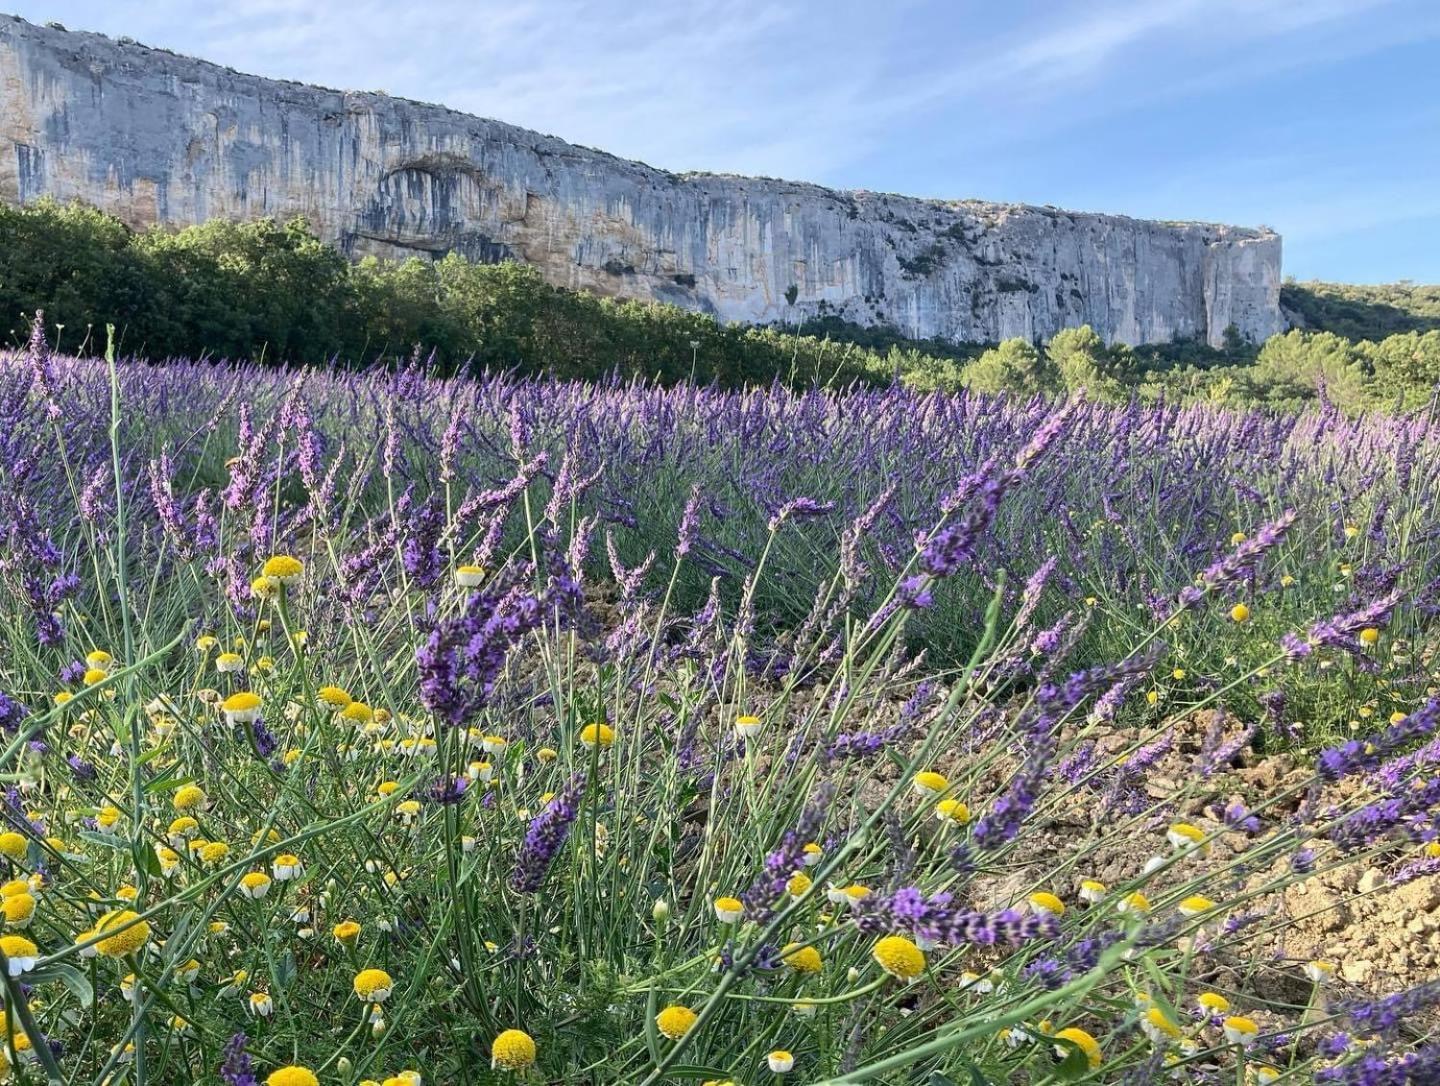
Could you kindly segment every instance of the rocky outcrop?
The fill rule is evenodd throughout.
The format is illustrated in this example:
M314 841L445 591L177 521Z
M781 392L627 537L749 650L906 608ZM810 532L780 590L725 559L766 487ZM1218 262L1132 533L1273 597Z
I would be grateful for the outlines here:
M974 342L1048 335L1087 322L1108 340L1135 344L1201 337L1218 344L1230 324L1255 341L1279 331L1280 238L1270 231L1191 223L1163 223L1021 205L926 200L757 178L669 173L512 126L382 94L342 92L259 78L131 42L0 18L0 200L81 199L136 226L303 214L320 234L350 254L395 257L456 251L477 259L515 258L538 266L551 283L613 296L656 299L708 311L723 320L761 323L832 314L866 325L889 325L908 335Z

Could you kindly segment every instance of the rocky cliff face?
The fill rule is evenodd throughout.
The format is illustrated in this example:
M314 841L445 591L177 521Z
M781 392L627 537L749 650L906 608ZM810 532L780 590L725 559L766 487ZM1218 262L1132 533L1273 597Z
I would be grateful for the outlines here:
M1159 223L1020 205L934 201L732 176L671 174L523 129L381 94L343 92L263 79L133 43L0 18L0 199L79 198L136 226L304 214L321 234L350 254L395 257L456 251L485 261L510 257L537 265L554 284L616 296L663 300L711 312L722 320L763 323L831 313L865 325L889 325L911 336L977 342L1020 336L1043 339L1061 328L1088 323L1109 340L1136 344L1199 336L1218 344L1229 324L1256 341L1280 330L1280 238L1268 231L1189 223Z

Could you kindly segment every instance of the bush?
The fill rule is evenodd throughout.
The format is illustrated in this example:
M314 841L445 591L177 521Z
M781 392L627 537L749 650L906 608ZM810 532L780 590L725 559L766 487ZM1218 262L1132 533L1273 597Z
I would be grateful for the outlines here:
M0 305L11 316L10 340L17 343L29 335L25 316L44 309L50 336L64 325L63 345L79 346L88 329L114 322L122 350L153 357L178 356L244 358L274 362L353 365L417 350L432 357L440 373L488 368L594 379L613 374L672 382L691 378L731 386L767 382L889 384L903 370L955 369L949 358L936 360L896 337L876 334L867 345L764 328L722 325L710 316L670 305L607 299L550 286L535 268L517 263L475 264L454 253L435 261L384 262L370 257L353 264L313 235L304 221L235 223L218 221L177 231L131 232L117 220L88 207L45 202L0 210ZM98 349L93 335L83 348Z
M1440 329L1440 286L1426 286L1403 282L1385 285L1361 285L1289 281L1281 287L1281 305L1299 317L1306 329L1330 331L1353 340L1378 340L1391 335Z
M1364 349L1332 333L1309 333L1297 329L1269 339L1261 350L1254 365L1246 376L1248 397L1261 402L1284 404L1315 400L1323 384L1327 398L1343 408L1356 409L1365 406L1369 398L1370 362Z
M1043 356L1030 342L1021 338L1012 338L987 351L965 368L962 377L963 385L975 392L986 393L1010 392L1018 395L1051 394L1059 390L1062 381L1058 368L1048 354Z
M154 229L138 234L93 208L42 201L23 208L0 208L0 300L12 344L27 338L30 315L44 309L50 337L82 354L99 349L95 329L114 322L122 351L153 357L206 357L352 366L419 352L442 374L490 369L582 379L690 380L735 387L779 381L797 386L900 383L917 391L1005 391L1022 397L1084 388L1093 399L1123 401L1136 391L1144 398L1248 402L1289 409L1316 399L1322 382L1331 401L1350 412L1376 407L1413 408L1428 402L1440 372L1440 288L1287 284L1283 298L1310 326L1252 346L1229 328L1221 350L1195 340L1133 347L1106 344L1089 325L1061 330L1042 349L1018 337L994 346L910 340L891 327L864 328L827 315L790 329L721 324L706 314L666 304L604 298L551 286L534 267L511 262L477 265L454 253L435 260L350 262L314 237L304 221L213 222L177 231Z

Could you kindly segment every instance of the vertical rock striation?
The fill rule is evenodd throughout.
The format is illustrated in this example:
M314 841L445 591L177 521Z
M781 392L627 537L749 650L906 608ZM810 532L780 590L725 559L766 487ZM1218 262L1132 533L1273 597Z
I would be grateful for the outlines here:
M724 320L762 323L831 314L865 325L888 325L910 336L977 342L1020 336L1040 340L1065 327L1088 323L1108 340L1140 344L1199 337L1218 345L1230 324L1254 341L1280 331L1280 238L1271 231L1192 223L1163 223L1021 205L925 200L765 179L700 174L676 175L512 126L382 94L341 92L252 76L142 45L0 17L0 200L81 199L137 227L303 214L323 237L350 254L395 257L456 251L479 260L517 259L536 265L552 284L614 296L661 300L707 311Z

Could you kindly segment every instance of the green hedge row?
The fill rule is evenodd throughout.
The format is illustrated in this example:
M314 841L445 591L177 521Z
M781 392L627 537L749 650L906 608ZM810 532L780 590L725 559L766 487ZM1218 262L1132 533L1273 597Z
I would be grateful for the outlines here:
M115 323L121 351L143 355L242 358L318 364L359 365L420 350L448 371L473 366L592 379L615 374L670 382L689 378L731 386L779 380L796 385L896 381L923 388L1052 393L1083 387L1096 397L1194 398L1291 406L1315 399L1322 384L1333 401L1349 410L1424 403L1440 379L1440 288L1285 284L1282 304L1307 325L1255 346L1231 336L1220 350L1193 341L1141 348L1107 347L1090 328L1066 329L1042 347L1017 339L991 347L908 341L890 329L863 329L831 318L788 330L721 324L709 316L670 305L606 299L549 286L533 267L515 263L473 264L463 259L351 262L311 234L304 220L240 224L218 221L185 229L136 232L94 208L43 201L22 208L0 207L0 320L0 332L16 345L28 336L30 315L42 308L60 349L83 353L101 350L97 329Z

